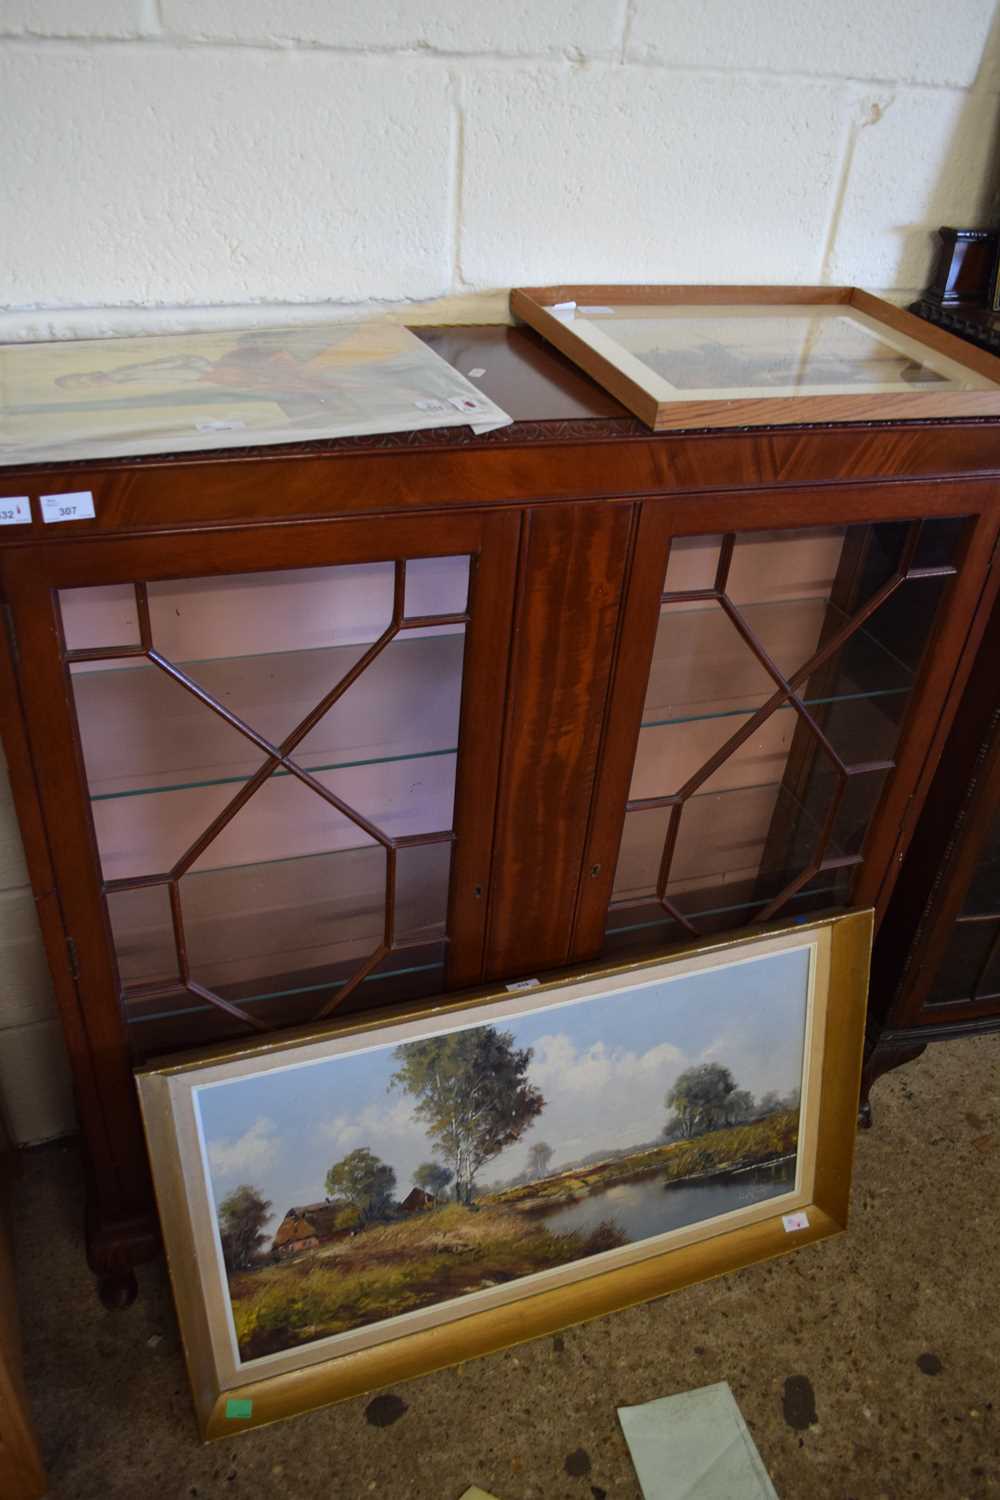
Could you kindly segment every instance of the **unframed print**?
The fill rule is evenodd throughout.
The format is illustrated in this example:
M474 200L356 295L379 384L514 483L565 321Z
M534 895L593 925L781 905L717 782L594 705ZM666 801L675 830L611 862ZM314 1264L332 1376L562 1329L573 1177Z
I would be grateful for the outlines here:
M85 459L266 444L371 433L408 431L467 424L482 432L510 424L510 417L408 329L385 322L314 325L0 346L0 465L59 459Z

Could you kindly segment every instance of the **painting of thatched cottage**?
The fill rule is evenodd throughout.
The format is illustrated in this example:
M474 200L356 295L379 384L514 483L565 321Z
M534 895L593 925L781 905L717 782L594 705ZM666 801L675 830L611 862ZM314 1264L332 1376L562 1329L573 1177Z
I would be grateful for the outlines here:
M437 1201L433 1195L418 1187L414 1187L407 1197L403 1200L400 1206L404 1212L411 1213L430 1209L436 1206Z
M320 1244L343 1236L351 1230L342 1223L345 1206L342 1202L324 1202L289 1208L276 1233L272 1245L272 1254L282 1258L307 1250L317 1248Z

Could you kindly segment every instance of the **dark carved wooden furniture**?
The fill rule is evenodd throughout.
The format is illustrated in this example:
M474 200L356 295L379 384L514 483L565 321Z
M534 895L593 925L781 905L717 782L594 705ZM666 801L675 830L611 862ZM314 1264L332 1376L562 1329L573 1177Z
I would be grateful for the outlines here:
M0 579L9 624L0 661L4 740L75 1079L91 1175L89 1253L108 1301L132 1295L131 1266L157 1244L132 1066L154 1054L475 984L831 907L872 905L884 913L998 588L993 559L1000 530L1000 422L998 418L652 434L527 329L442 329L423 334L515 417L514 426L477 439L465 431L2 472L10 493L31 497L32 524L0 530ZM96 519L43 525L38 496L92 490Z
M993 353L1000 353L1000 308L998 304L998 273L1000 269L1000 233L996 230L946 227L939 230L941 242L932 281L910 310L935 325Z
M871 1084L881 1073L920 1054L928 1043L1000 1029L1000 608L994 609L874 950L864 1107Z
M977 1035L1000 1028L1000 607L994 607L874 950L862 1118L870 1119L869 1088L882 1073L920 1055L930 1041ZM941 230L943 245L937 277L913 310L985 347L1000 347L1000 314L993 312L1000 236L993 230Z

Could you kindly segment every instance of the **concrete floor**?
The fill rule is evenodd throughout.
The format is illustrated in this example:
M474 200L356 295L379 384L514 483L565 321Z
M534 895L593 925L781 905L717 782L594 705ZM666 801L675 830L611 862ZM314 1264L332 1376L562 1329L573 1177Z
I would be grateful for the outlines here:
M194 1500L291 1495L321 1500L378 1495L387 1500L455 1500L474 1481L503 1500L630 1500L640 1494L614 1408L726 1379L732 1387L782 1500L981 1500L1000 1495L998 1220L1000 1177L1000 1041L1000 1036L939 1046L877 1084L874 1129L859 1138L851 1232L779 1260L499 1355L210 1447L198 1444L163 1263L141 1269L140 1301L126 1313L108 1313L97 1303L82 1256L77 1152L70 1144L29 1154L17 1198L17 1251L31 1395L56 1500Z

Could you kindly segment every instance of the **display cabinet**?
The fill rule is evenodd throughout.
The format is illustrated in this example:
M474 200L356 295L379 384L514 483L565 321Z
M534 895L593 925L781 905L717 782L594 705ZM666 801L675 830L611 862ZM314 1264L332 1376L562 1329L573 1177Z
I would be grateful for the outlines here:
M28 498L30 520L0 531L0 577L9 625L2 668L4 736L43 929L73 1067L91 1177L89 1251L108 1300L131 1295L130 1265L156 1248L155 1226L131 1069L151 1056L433 994L828 908L887 903L998 585L991 566L1000 524L1000 420L991 418L654 435L526 329L452 329L423 335L464 371L482 366L482 388L515 417L514 426L477 438L464 431L3 471L9 494ZM42 521L40 496L92 493L94 518Z

